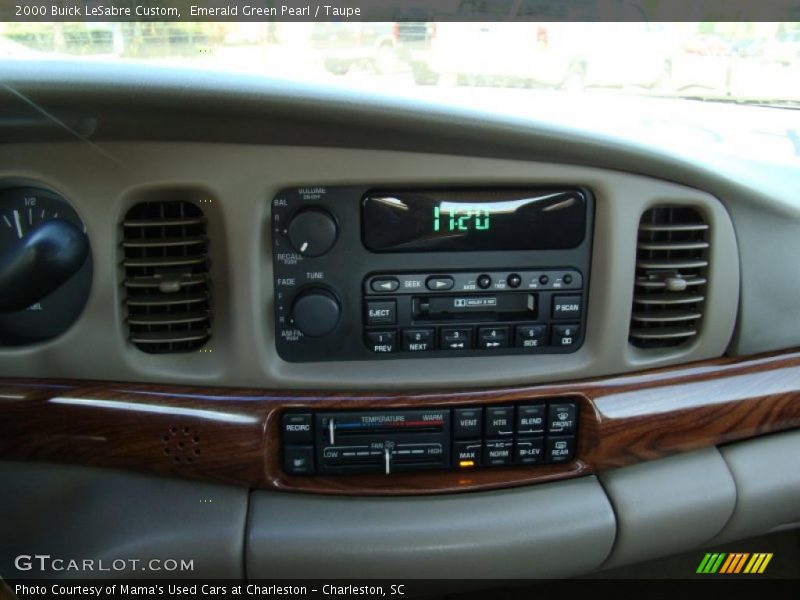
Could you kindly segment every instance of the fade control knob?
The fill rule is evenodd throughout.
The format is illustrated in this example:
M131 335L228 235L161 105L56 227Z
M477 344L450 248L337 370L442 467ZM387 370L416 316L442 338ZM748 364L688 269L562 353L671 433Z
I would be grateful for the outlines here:
M336 222L331 214L321 208L307 208L294 215L291 219L287 230L289 239L293 247L303 256L314 257L320 256L329 251L336 241L338 229Z
M294 325L305 335L311 337L322 337L332 332L338 324L341 314L341 309L338 301L332 292L322 288L313 288L299 294L293 305L292 316Z

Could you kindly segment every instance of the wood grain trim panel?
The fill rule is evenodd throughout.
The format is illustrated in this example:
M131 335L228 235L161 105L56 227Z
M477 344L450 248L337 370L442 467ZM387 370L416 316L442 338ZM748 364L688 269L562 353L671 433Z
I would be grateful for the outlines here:
M59 462L120 468L265 489L358 495L427 494L508 487L574 477L704 447L800 427L800 351L736 359L716 359L668 369L565 384L503 389L400 394L384 393L268 392L257 390L100 382L10 379L0 380L0 458ZM280 467L279 422L282 410L488 405L569 396L580 403L579 438L575 461L568 465L481 469L466 471L431 471L405 474L293 477L285 475Z

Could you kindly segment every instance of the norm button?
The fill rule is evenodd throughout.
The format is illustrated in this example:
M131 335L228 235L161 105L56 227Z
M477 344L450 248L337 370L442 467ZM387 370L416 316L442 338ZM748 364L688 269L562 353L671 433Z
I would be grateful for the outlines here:
M433 349L433 329L411 329L409 330L404 330L404 349L408 351L418 352L423 351L428 351Z
M379 301L367 302L367 325L393 324L396 322L396 303L393 299L392 301Z
M452 289L454 285L454 279L449 276L433 276L426 279L426 288L432 291L444 291Z
M376 278L371 281L370 288L375 292L382 293L395 292L399 287L399 283L398 279L391 277L385 278Z

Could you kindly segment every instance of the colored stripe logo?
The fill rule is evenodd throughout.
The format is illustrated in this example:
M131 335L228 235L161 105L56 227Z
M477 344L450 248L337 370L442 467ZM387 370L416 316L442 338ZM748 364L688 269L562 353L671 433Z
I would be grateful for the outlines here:
M696 571L699 574L762 574L773 557L773 553L706 553Z

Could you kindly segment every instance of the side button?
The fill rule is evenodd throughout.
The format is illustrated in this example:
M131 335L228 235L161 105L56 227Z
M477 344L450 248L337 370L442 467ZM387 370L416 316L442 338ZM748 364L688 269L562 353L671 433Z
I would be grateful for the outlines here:
M309 474L313 473L313 469L314 455L313 446L284 446L284 470L290 474Z

